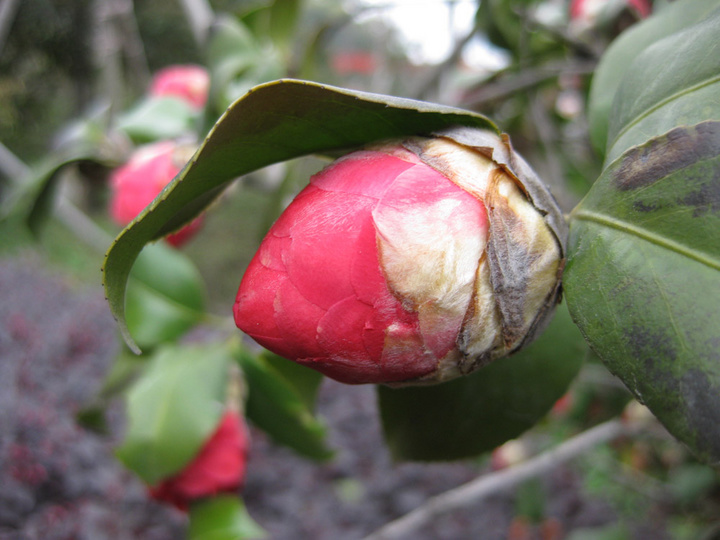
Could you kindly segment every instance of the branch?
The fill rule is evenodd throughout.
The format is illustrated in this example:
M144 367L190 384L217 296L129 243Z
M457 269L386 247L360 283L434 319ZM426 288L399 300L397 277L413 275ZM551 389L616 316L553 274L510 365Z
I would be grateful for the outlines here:
M483 105L494 100L507 98L511 95L531 88L553 79L562 74L589 74L593 72L597 64L596 60L579 60L574 62L561 61L549 62L544 65L533 68L527 68L509 75L500 75L495 81L482 83L475 91L471 91L466 98L463 106L474 110L481 109Z
M599 444L608 442L623 436L636 433L644 423L636 422L625 422L615 419L596 426L546 452L513 467L482 476L461 486L429 499L426 503L368 536L363 540L395 540L406 537L431 522L440 515L453 510L474 505L486 497L508 489L551 470L559 465L580 455Z
M30 173L30 168L10 151L5 145L0 142L0 173L6 176L13 184L17 184Z

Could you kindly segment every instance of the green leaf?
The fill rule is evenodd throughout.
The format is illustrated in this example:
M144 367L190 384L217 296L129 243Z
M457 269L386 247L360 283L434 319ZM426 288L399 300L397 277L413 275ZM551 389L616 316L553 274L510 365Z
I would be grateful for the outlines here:
M645 142L649 139L663 134L680 125L693 125L706 120L720 120L720 38L720 9L717 9L702 22L657 42L643 51L630 66L628 73L618 89L608 131L609 143L605 164L609 164L631 147Z
M269 351L263 351L262 356L263 360L293 387L294 392L309 411L314 410L317 394L324 377L318 372L294 362L286 359Z
M208 49L208 62L212 76L211 99L218 110L224 110L235 100L257 84L280 77L284 72L284 65L275 51L258 43L248 28L235 17L220 17L214 25L214 30Z
M190 507L188 536L189 540L239 540L263 538L267 536L264 530L250 517L243 502L237 497L230 495L218 496L195 503Z
M47 223L54 208L56 189L64 171L84 161L89 161L108 166L114 164L114 160L102 156L101 148L91 149L84 147L71 149L59 155L50 156L31 171L29 178L19 180L15 188L0 202L0 222L11 224L21 224L29 229L34 236L38 236Z
M500 359L468 376L435 386L397 388L379 387L379 400L386 441L395 458L417 460L446 460L472 457L490 450L526 431L545 415L565 392L579 370L587 350L581 335L573 324L566 309L561 305L548 329L533 343L514 356Z
M118 117L115 127L126 134L134 141L138 143L145 143L153 141L175 138L192 131L199 116L197 111L189 104L180 98L169 96L151 96L144 99L130 110Z
M613 42L603 56L594 74L589 101L589 118L591 139L595 148L604 153L608 138L608 125L617 91L626 74L632 72L630 66L639 54L652 44L704 19L712 11L718 7L717 0L679 0L669 4L647 19L635 25ZM659 72L665 68L663 63L653 66ZM693 62L687 61L687 67L694 67Z
M146 243L176 229L193 219L227 187L228 183L238 177L270 164L309 154L352 149L377 140L411 135L428 134L449 126L460 125L498 130L489 120L478 114L453 108L405 99L351 91L298 80L283 80L259 86L234 103L218 121L193 158L146 210L120 234L107 254L105 265L105 287L111 309L118 321L123 337L132 347L133 339L125 323L124 300L127 278L135 259Z
M240 350L236 356L242 368L248 387L248 396L246 404L246 415L255 425L266 432L278 443L288 446L300 454L316 460L324 460L332 457L332 452L326 445L324 425L313 416L314 396L322 378L318 373L272 354L253 355L245 350Z
M124 442L117 450L117 457L148 484L153 485L183 469L193 458L217 426L224 408L227 370L232 359L224 346L216 345L207 346L164 346L150 358L147 369L129 390L127 396L128 426Z
M270 10L269 33L276 46L285 52L290 53L290 48L294 41L299 16L302 10L303 0L273 0Z
M675 129L627 151L607 169L572 215L568 264L564 279L566 295L571 314L588 341L610 370L621 378L638 400L644 402L675 437L686 443L702 461L720 463L720 268L720 122L714 121Z
M145 348L177 339L204 317L204 301L205 295L204 284L199 272L188 257L162 242L147 246L142 252L131 272L126 297L126 314L128 326L139 346Z

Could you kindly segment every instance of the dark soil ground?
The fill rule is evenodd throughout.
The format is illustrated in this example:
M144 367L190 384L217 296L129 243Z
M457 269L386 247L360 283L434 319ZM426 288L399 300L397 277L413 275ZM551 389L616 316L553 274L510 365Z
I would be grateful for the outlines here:
M119 347L114 324L99 287L73 284L43 269L39 257L0 259L0 531L0 540L183 539L186 521L183 514L150 501L142 484L113 458L113 437L101 437L77 427L73 415L93 395ZM320 391L319 412L329 425L331 443L338 451L336 460L319 466L275 445L255 429L244 497L251 514L274 540L327 540L360 538L421 504L427 498L476 477L481 469L474 463L434 464L394 464L383 446L372 387L349 387L328 381ZM542 535L540 526L531 527L529 536L518 532L516 493L498 494L475 506L443 516L433 526L412 535L412 539L561 539L572 531L614 523L619 518L610 503L584 493L581 474L572 467L563 467L542 479L546 533ZM645 516L632 527L634 539L666 540L663 519ZM120 431L123 420L119 407L110 414L115 433Z

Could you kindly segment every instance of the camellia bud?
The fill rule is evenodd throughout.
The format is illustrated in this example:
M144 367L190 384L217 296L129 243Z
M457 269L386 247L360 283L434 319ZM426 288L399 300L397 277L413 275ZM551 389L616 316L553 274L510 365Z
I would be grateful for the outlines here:
M177 475L167 479L158 485L150 488L150 495L155 499L172 504L182 510L186 510L193 501L220 493L234 493L241 487L244 478L249 444L245 426L241 417L236 411L227 410L223 416L217 429L190 464Z
M202 109L207 102L210 85L210 78L206 69L196 65L173 65L158 71L154 76L150 88L150 95L157 96L173 96L183 100L196 109Z
M110 215L119 225L124 226L131 222L164 188L177 174L192 155L194 148L177 144L171 141L162 141L138 148L132 155L127 163L114 171L110 177L111 196L110 203ZM167 236L166 240L173 246L178 247L188 241L201 227L203 217L199 217L176 232Z
M563 217L550 193L504 137L479 129L453 128L430 138L417 137L375 145L341 158L310 179L309 185L297 196L267 234L241 282L234 309L236 325L269 350L347 383L419 383L444 381L467 373L515 351L531 340L547 322L559 298L566 229Z

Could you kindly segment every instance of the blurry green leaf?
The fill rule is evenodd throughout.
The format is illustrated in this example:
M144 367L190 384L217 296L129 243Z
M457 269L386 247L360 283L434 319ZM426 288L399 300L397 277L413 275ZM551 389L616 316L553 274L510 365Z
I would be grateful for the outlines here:
M640 53L652 44L704 19L712 11L718 7L718 0L679 0L669 4L647 19L635 25L614 41L603 56L595 72L590 93L589 110L590 133L594 147L604 154L608 140L608 126L616 93L625 75L631 72L630 66ZM664 63L652 67L659 72L665 69ZM695 65L688 58L685 69L692 69Z
M323 377L318 373L271 354L254 355L243 349L237 355L248 386L248 396L246 404L246 415L255 425L267 433L278 443L288 446L304 456L319 460L331 458L332 452L326 445L324 425L313 416L314 394Z
M144 355L136 355L124 347L115 359L104 379L99 394L100 398L110 398L114 397L119 393L125 391L128 387L140 374L148 364L148 356Z
M83 406L76 415L77 422L86 429L106 435L108 431L105 415L105 411L112 398L125 391L140 374L147 364L148 357L144 355L140 356L133 353L124 347L114 361L104 379L100 390L90 403Z
M541 3L541 0L484 0L478 3L478 9L475 17L477 27L482 28L492 43L509 51L515 60L526 60L531 57L556 51L560 54L563 50L561 43L551 35L540 28L534 27L528 22L530 18Z
M718 485L718 473L709 467L695 463L683 463L671 469L668 476L668 483L675 501L684 506L688 506L698 502L705 497Z
M579 370L587 350L581 335L573 324L564 306L559 306L556 315L548 328L535 342L511 357L498 359L489 365L468 376L434 386L397 388L379 387L379 400L386 440L395 458L418 460L447 460L471 457L493 449L508 440L515 438L531 427L546 414L564 393Z
M265 350L262 354L263 360L293 387L294 392L302 401L307 409L311 411L314 409L318 391L323 380L323 376L316 371L272 353Z
M720 252L720 122L709 122L690 127L681 127L626 152L607 169L572 216L568 264L564 279L567 301L574 319L600 358L661 421L671 433L690 446L701 459L716 463L720 460Z
M105 287L111 308L118 321L124 338L132 347L133 339L125 323L124 300L127 278L135 259L146 243L178 228L195 217L222 192L229 182L240 176L270 164L309 154L351 149L381 139L430 133L454 125L463 125L498 130L489 120L478 114L449 107L393 97L357 92L297 80L284 80L261 85L234 103L218 121L193 158L156 200L131 224L120 234L107 254L105 265Z
M211 100L218 110L224 111L233 101L257 84L280 77L284 72L284 65L275 51L259 44L243 23L232 17L220 17L214 25L213 34L208 49L208 62L211 74Z
M303 2L302 0L273 0L270 10L270 21L269 28L270 36L276 46L288 53L292 52L288 49L293 44L299 17Z
M180 98L169 96L151 96L144 99L131 109L118 117L115 127L126 134L137 143L145 143L159 140L172 139L192 131L198 118L198 112L188 103Z
M194 503L190 508L188 536L189 540L239 540L263 538L267 536L264 530L250 517L243 502L237 497L229 495L217 496Z
M219 345L193 346L164 346L151 356L147 369L129 390L127 396L128 426L124 442L117 450L117 457L151 486L182 470L193 458L217 426L224 408L227 372L231 358L225 348Z
M204 285L199 272L188 257L163 242L159 242L148 246L140 255L131 272L127 290L125 307L128 326L140 347L149 347L176 339L200 321L204 316Z
M94 149L83 146L69 149L60 155L51 155L31 171L30 176L19 180L16 185L0 202L0 221L3 225L10 224L26 226L35 236L39 235L43 227L47 222L54 208L56 189L62 174L66 169L84 161L90 161L109 166L115 163L112 159L105 156L100 147Z
M645 143L648 139L661 135L680 125L692 125L708 120L720 120L720 9L717 9L702 22L657 42L643 51L631 65L617 92L608 132L609 141L605 164L609 164L632 146Z

